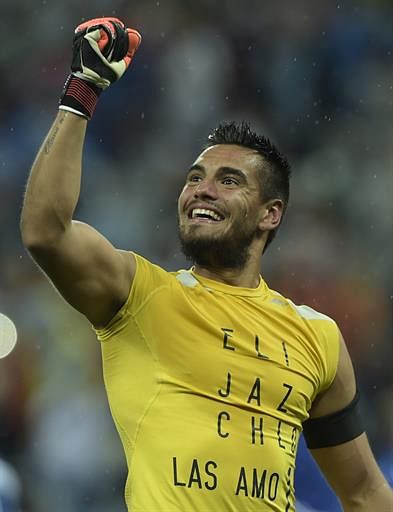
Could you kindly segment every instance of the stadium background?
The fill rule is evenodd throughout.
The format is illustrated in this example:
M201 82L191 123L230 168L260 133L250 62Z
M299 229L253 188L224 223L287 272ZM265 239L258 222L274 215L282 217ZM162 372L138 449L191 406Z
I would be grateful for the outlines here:
M207 132L220 120L246 119L272 139L289 157L293 167L291 204L282 229L264 258L263 273L270 286L337 319L347 340L363 397L362 406L372 447L390 482L393 472L391 263L392 259L392 7L389 1L322 1L198 0L96 1L2 0L0 22L2 41L0 49L0 311L10 316L18 326L19 344L11 356L0 361L0 458L13 465L19 476L25 512L123 512L124 463L119 442L110 418L102 384L99 347L87 322L62 301L33 264L22 247L18 225L24 186L32 159L56 111L57 100L69 68L73 27L83 20L102 15L117 15L142 32L143 42L130 71L103 96L88 131L82 194L76 217L93 224L119 247L131 248L171 270L185 265L176 238L176 198L186 169L197 154ZM336 502L301 445L298 462L298 486L299 510L337 511ZM11 495L16 488L0 469L0 493Z

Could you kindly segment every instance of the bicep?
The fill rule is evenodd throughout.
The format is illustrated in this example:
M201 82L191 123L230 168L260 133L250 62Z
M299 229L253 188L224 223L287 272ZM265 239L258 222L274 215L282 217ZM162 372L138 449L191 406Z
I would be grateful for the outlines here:
M76 309L85 315L95 326L100 327L107 323L126 300L135 270L135 257L129 253L117 250L106 238L89 225L74 220L71 226L60 239L48 246L29 249L33 257L46 274L63 297Z
M354 439L345 443L335 446L327 448L314 449L310 451L327 480L344 505L348 505L366 497L377 494L381 488L387 484L376 462L370 447L366 434L364 433Z
M314 447L310 451L327 480L344 505L353 503L364 494L371 495L384 485L385 481L372 453L360 416L358 406L353 406L356 389L356 381L352 362L342 336L340 334L340 353L336 375L329 389L316 398L310 412L310 417L314 424L313 430L323 422L322 429L326 438L326 447Z
M347 406L354 398L356 391L356 381L353 366L344 339L340 333L340 343L338 364L336 374L331 386L314 400L310 413L310 418L315 418L324 416L341 410Z

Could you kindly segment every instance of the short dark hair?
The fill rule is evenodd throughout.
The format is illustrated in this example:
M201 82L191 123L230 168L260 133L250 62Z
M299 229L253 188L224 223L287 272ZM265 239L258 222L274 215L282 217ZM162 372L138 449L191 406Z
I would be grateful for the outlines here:
M243 121L238 124L234 122L228 122L219 124L208 136L208 140L205 148L211 147L215 145L224 144L238 145L255 150L263 159L264 163L258 170L258 176L260 184L261 198L263 202L278 198L282 200L283 204L283 213L284 215L289 199L289 182L291 174L291 167L287 159L268 138L262 136L251 130L249 123ZM269 232L264 251L273 239L279 227Z

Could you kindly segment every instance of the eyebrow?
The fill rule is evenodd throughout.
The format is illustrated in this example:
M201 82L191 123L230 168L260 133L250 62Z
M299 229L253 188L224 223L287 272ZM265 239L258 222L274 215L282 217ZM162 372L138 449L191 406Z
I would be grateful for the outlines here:
M223 166L218 168L217 172L220 174L229 174L237 176L239 178L246 183L248 183L247 177L246 175L242 170L228 166ZM206 174L206 170L205 167L199 164L193 164L188 171L187 176L190 172L195 171L199 171L203 173L204 174Z

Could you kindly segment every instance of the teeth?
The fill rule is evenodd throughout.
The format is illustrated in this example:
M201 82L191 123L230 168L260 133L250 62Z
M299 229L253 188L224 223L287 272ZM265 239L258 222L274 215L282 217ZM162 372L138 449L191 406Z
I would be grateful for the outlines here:
M217 221L218 221L222 220L220 216L218 214L211 210L199 208L196 208L192 210L192 218L194 218L198 216L199 215L204 215L208 216Z

